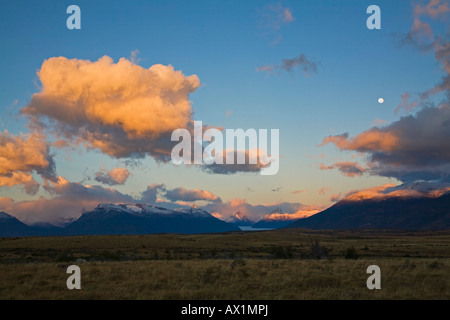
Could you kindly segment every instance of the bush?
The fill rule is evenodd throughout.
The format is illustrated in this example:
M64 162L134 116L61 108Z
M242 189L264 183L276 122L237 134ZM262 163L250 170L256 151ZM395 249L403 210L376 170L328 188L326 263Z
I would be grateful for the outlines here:
M325 247L321 245L320 244L318 240L314 240L316 241L311 241L309 251L307 254L307 258L319 260L320 259L327 259L332 249Z
M358 254L356 249L354 247L350 247L345 250L343 254L345 259L355 259L355 260L359 258L359 254Z
M290 245L286 247L279 246L272 248L272 253L276 259L291 259L293 256L292 248Z

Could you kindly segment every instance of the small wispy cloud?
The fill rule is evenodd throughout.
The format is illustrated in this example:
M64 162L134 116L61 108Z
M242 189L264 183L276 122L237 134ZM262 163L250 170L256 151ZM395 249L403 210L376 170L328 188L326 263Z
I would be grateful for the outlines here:
M269 4L265 6L260 12L261 19L261 23L262 27L269 29L278 30L284 25L291 23L295 20L291 8L285 7L280 3L274 4Z
M290 193L294 194L299 194L310 190L306 189L303 189L301 190L295 190Z
M320 188L318 191L319 196L320 195L324 195L330 191L331 191L331 188L329 187L322 187L324 188Z
M259 23L259 27L265 31L266 35L274 38L274 40L270 41L271 45L277 45L282 39L281 28L291 23L295 20L292 9L284 6L280 3L276 4L268 4L262 8L259 12L260 19Z
M309 78L312 73L317 74L318 72L317 70L319 63L309 58L303 53L293 58L287 59L282 59L281 64L279 65L267 65L256 68L256 72L265 72L268 74L274 74L276 70L278 73L285 72L292 74L298 69L302 70L305 76Z

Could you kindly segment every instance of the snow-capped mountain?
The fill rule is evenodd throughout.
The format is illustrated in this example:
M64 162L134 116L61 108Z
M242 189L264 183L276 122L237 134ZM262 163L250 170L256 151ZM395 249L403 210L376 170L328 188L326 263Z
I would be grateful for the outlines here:
M64 229L64 233L73 235L88 234L142 234L165 233L203 233L232 231L239 230L232 225L216 218L207 212L203 210L195 208L173 210L146 204L119 204L101 203L94 210L85 213L78 219Z
M393 184L388 184L359 191L352 192L345 197L342 201L357 201L370 199L375 200L383 200L394 197L401 198L436 198L450 191L450 183L443 182L421 181L417 181L415 182L407 183L397 186Z
M124 204L100 203L95 209L84 213L76 220L64 227L44 226L40 225L32 226L28 226L12 216L0 211L0 236L69 235L95 235L118 234L143 234L166 233L210 233L217 232L238 231L239 229L232 224L225 222L214 217L206 211L197 208L179 209L173 210L147 204Z
M304 210L299 210L293 213L287 213L283 212L279 207L270 213L266 215L252 227L257 228L274 228L272 229L281 228L287 226L295 221L299 219L305 218L317 213L321 211L315 208L308 208Z
M226 222L233 224L237 226L252 226L255 222L252 220L247 216L239 211L236 211L233 215L226 220Z

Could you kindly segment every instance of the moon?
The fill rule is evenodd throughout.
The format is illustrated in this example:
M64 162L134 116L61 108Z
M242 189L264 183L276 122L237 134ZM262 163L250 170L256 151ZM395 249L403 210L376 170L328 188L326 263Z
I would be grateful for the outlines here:
M384 101L384 99L383 98L379 98L378 101L381 105Z

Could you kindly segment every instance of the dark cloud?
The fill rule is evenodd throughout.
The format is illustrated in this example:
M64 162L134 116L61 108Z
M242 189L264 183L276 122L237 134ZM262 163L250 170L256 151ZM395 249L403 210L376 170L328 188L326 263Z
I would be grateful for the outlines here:
M259 152L255 150L248 150L242 151L238 150L234 150L233 153L230 151L224 151L223 156L223 164L213 163L208 165L206 164L202 165L202 170L208 173L221 174L233 174L241 172L242 173L259 173L262 169L266 168L270 168L272 165L276 166L277 159L272 158L269 163L265 164L260 161L259 157L257 157L257 164L250 164L250 158L251 154L259 155ZM226 153L234 154L234 164L230 164L226 163ZM238 158L242 153L245 160L243 164L238 164ZM269 161L266 159L267 163Z
M284 71L292 74L298 69L302 70L305 76L309 77L312 73L317 74L317 67L319 63L314 61L306 57L303 53L298 56L290 59L282 59L281 65L268 65L256 68L257 72L264 72L272 74L276 71Z
M385 127L370 129L352 138L347 135L332 136L324 139L322 144L332 143L342 150L362 152L367 155L368 167L366 171L372 174L396 178L403 181L408 181L420 179L426 180L443 179L448 179L450 175L450 103L444 103L437 107L426 107L418 111L416 115L405 116Z
M323 164L319 165L321 170L327 170L336 169L336 168L344 175L350 177L361 176L365 171L366 170L362 167L356 162L338 162L334 164L329 166Z
M111 185L109 186L118 185L124 185L130 175L130 172L125 168L114 168L113 170L107 171L103 169L100 171L95 173L95 180L104 184Z
M151 204L155 204L157 201L158 195L160 191L164 191L166 189L165 188L164 184L152 184L147 187L147 188L142 194L141 198L142 202Z

